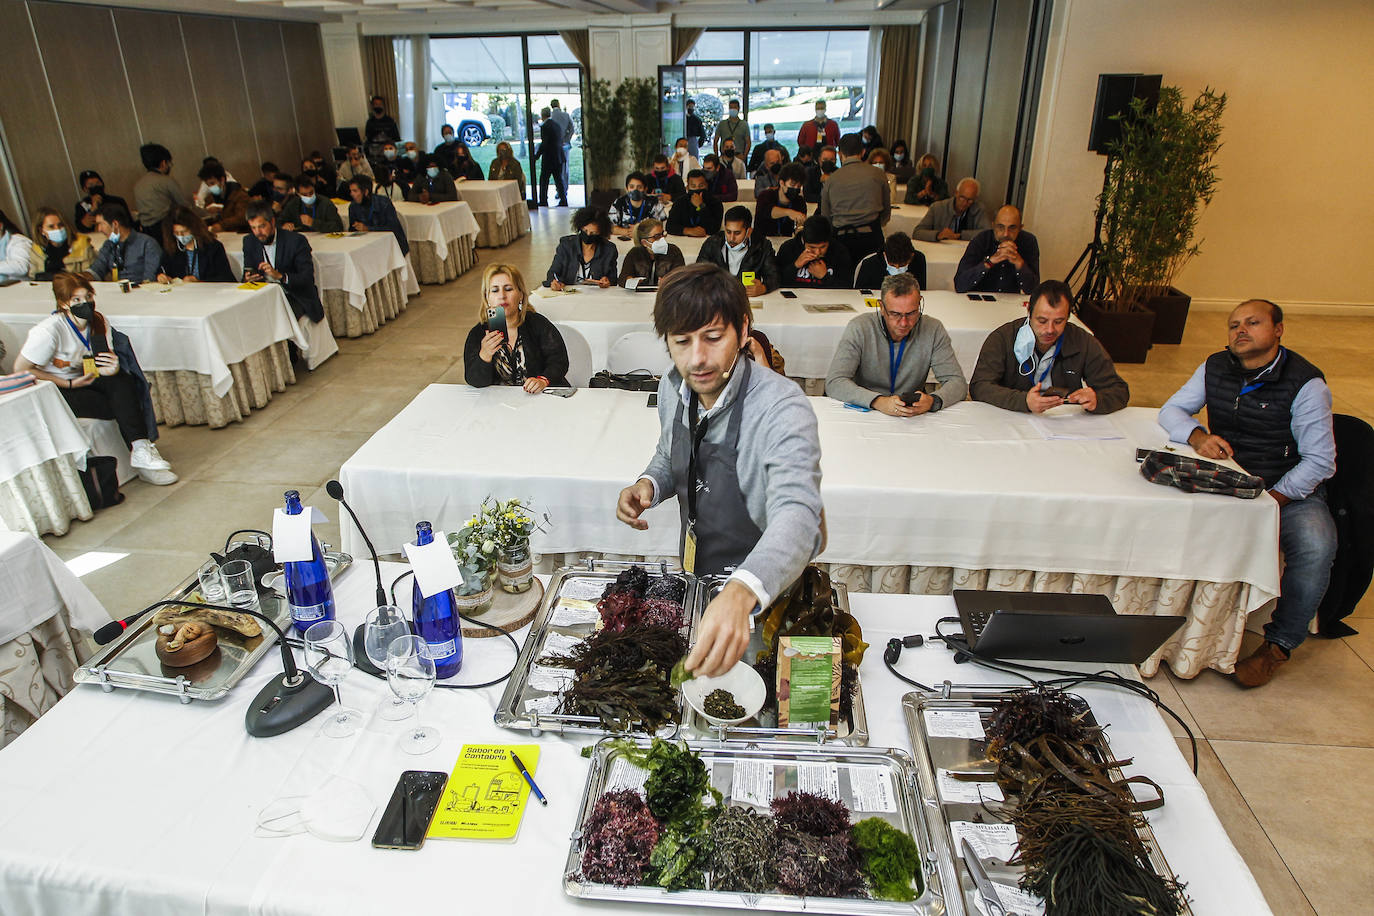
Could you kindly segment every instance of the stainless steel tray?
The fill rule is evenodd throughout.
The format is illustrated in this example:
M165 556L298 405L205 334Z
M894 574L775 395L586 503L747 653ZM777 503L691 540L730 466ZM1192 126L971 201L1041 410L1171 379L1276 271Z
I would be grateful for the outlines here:
M558 695L557 690L543 689L531 680L537 660L550 652L546 648L551 635L559 634L577 641L584 640L596 630L595 622L565 626L553 626L554 611L563 593L602 583L601 589L613 582L619 573L635 565L642 566L651 577L672 576L684 583L684 635L690 640L693 624L691 611L696 587L694 578L668 564L636 563L621 561L589 560L585 566L559 568L553 575L516 663L515 674L510 678L494 716L497 725L538 735L543 732L603 735L612 734L596 717L555 714L552 709ZM681 698L681 717L685 717L690 708ZM676 733L677 727L663 731L664 735Z
M131 625L117 640L102 649L74 673L76 683L97 683L108 693L116 687L176 695L184 702L219 699L238 683L276 641L276 634L264 624L262 635L249 638L217 626L218 651L200 663L186 668L173 668L163 665L155 653L156 632L152 624L155 614L149 613ZM275 597L261 596L262 611L286 631L291 625L290 610L282 592ZM193 573L164 597L169 600L199 600L199 581ZM324 555L332 579L336 579L353 561L350 555L325 549ZM281 581L270 573L266 578L273 587Z
M828 768L833 767L840 798L857 816L878 816L907 833L916 842L924 863L925 892L913 902L790 896L781 893L755 894L705 889L672 891L650 886L619 887L584 881L580 873L582 829L595 803L605 791L620 786L621 769L629 764L609 742L603 741L595 748L565 866L564 887L568 895L591 899L795 912L849 914L906 914L965 916L965 909L957 894L947 901L944 890L947 870L937 864L950 859L951 853L942 837L933 838L919 809L916 791L917 775L910 756L897 749L844 747L833 744L815 747L788 742L692 744L711 771L712 785L723 794L726 804L742 804L766 811L749 800L732 799L735 765L740 762L772 764L774 797L798 788L799 774L806 769L808 781L819 777L829 782ZM856 811L853 776L856 769L878 770L877 781L886 783L890 811Z
M986 807L977 803L945 802L939 791L936 770L991 773L993 766L986 758L986 741L972 738L931 737L927 725L926 711L975 711L984 727L997 707L1011 694L1008 690L954 691L947 697L911 692L902 697L903 711L915 758L915 767L919 782L919 803L928 821L928 833L939 836L950 851L958 848L950 826L952 822L977 820L990 824L1005 823ZM972 902L979 897L973 880L957 854L940 861L944 887L960 889L967 910L975 914L980 909ZM1014 888L1023 873L1021 869L994 858L980 857L994 883ZM1148 824L1138 832L1149 850L1151 863L1160 875L1173 875ZM1113 759L1107 738L1101 737L1097 747L1107 761ZM1114 779L1122 778L1118 767L1109 771ZM1087 722L1096 723L1090 711ZM1191 909L1185 906L1182 913L1191 914ZM1008 910L1008 916L1020 911Z
M762 710L756 718L736 726L713 725L688 704L684 725L695 733L723 740L803 740L819 743L831 741L854 746L863 746L868 743L869 735L861 679L856 679L852 704L852 723L842 720L836 728L817 728L813 730L781 728L776 726L776 710ZM697 627L707 604L717 595L724 584L726 577L708 577L699 581L697 605L694 609L693 626ZM754 626L743 659L751 664L765 647L760 626ZM836 605L844 612L850 612L847 588L843 583L832 583ZM879 651L872 646L869 651Z

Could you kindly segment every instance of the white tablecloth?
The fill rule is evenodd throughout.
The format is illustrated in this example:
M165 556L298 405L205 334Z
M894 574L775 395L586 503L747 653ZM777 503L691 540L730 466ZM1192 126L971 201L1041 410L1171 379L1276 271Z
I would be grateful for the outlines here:
M405 724L371 719L363 731L347 740L320 737L314 722L280 737L253 740L243 733L243 712L254 693L281 670L275 649L228 697L214 703L178 704L173 697L85 686L77 688L0 755L0 912L62 914L66 916L225 914L370 914L386 911L420 912L451 907L456 887L472 911L494 909L525 914L606 912L647 916L662 910L649 904L577 903L563 893L562 872L589 765L579 754L587 738L532 737L496 727L491 718L502 687L471 691L436 690L422 703L422 720L437 726L443 739L436 751L408 756L395 743ZM1145 773L1165 787L1166 806L1149 814L1164 854L1185 882L1197 914L1268 913L1264 900L1156 711L1133 694L1085 688L1118 756L1136 758L1132 773ZM415 854L372 849L369 838L401 770L451 770L463 743L533 743L542 748L535 775L550 805L530 805L514 844L431 840ZM929 631L935 617L953 612L950 599L853 595L852 604L872 645L862 667L872 746L910 748L898 701L906 689L882 668L880 647L889 636ZM253 837L258 812L276 796L314 790L328 772L359 784L377 809L362 841L331 843L306 835L282 840ZM992 673L952 664L945 649L907 650L899 665L917 679L951 677L960 682L998 683ZM504 639L467 640L460 683L478 682L505 672L513 653ZM372 605L371 569L356 564L335 588L341 617L351 629ZM341 687L345 700L370 714L387 692L383 682L355 673ZM403 567L385 564L387 582ZM101 790L91 780L94 760L98 766Z
M844 328L852 319L869 310L859 290L798 290L795 299L785 298L779 290L753 300L757 325L785 355L787 375L797 378L824 378ZM574 294L549 296L543 287L533 292L532 301L540 312L555 322L576 328L590 343L594 370L605 368L609 346L626 332L653 330L652 313L655 296L648 293L633 293L618 288L604 289L578 285ZM982 344L993 329L1024 314L1024 296L1002 294L994 302L972 301L965 295L940 290L923 293L924 313L939 319L947 329L966 378L972 375ZM810 312L804 307L808 304L848 304L853 311L833 312Z
M31 387L0 395L0 482L11 480L24 471L55 459L67 459L76 467L84 470L86 455L93 445L91 438L82 427L53 383L41 381Z
M333 238L324 233L302 233L311 246L318 290L342 289L347 293L349 306L360 311L366 307L366 290L396 270L403 271L404 286L410 286L410 268L393 234L389 232L372 232ZM220 236L235 272L241 279L243 270L242 234Z
M885 233L890 234L901 231L912 237L916 226L924 217L929 209L927 205L907 204L901 203L901 197L894 197L888 224L885 228Z
M5 643L65 610L71 627L92 632L112 619L92 593L40 539L29 534L0 530L0 645Z
M433 242L440 260L447 259L449 243L453 239L469 237L475 241L480 231L471 206L462 200L429 205L407 202L396 202L395 207L411 243L422 241Z
M304 351L309 351L310 340L296 319L280 287L272 283L257 290L242 290L236 284L210 283L175 284L167 288L153 282L123 295L116 283L95 283L98 309L129 337L144 372L188 370L210 377L215 395L223 398L234 384L229 366L278 342L292 340ZM31 328L50 314L55 307L51 285L21 283L0 290L0 322L7 324L23 339Z
M504 222L509 209L517 205L523 205L520 182L512 180L470 180L456 183L459 199L469 204L473 212L491 212L497 214L495 218L498 223Z

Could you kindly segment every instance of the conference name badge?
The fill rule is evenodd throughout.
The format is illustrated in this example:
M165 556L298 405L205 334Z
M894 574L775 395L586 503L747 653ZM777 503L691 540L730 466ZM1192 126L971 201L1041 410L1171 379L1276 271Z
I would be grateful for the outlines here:
M741 273L741 281L746 287L756 285L756 276L755 272L749 271Z
M697 540L694 528L694 523L688 523L684 539L683 558L683 567L685 572L690 575L695 575L695 564L697 545Z
M96 375L98 372L97 364L94 356L84 356L82 360L83 374L87 376Z

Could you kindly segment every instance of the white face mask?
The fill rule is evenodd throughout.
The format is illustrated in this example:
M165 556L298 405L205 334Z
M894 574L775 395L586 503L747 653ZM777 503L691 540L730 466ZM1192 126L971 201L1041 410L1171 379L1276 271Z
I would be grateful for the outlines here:
M889 263L886 266L887 275L896 275L900 273L906 272L907 268L894 266Z
M818 108L815 112L815 116L818 121L824 121L826 118L826 112Z
M313 206L316 200L316 195L311 195L309 196L302 196L299 198L302 204L306 206Z
M375 812L375 806L362 786L342 777L329 777L309 795L277 797L259 812L254 835L260 837L283 837L307 833L319 839L332 842L354 842L364 836Z
M669 250L669 241L665 238L661 238L651 242L651 251L656 255L666 255Z
M906 157L904 153L898 152L893 154L895 160L899 162L904 161Z
M733 252L738 253L745 251L748 247L748 238L746 238L736 245L727 245L728 249Z
M1029 317L1017 331L1013 347L1013 353L1019 364L1025 364L1031 357L1034 351L1036 336L1030 326Z

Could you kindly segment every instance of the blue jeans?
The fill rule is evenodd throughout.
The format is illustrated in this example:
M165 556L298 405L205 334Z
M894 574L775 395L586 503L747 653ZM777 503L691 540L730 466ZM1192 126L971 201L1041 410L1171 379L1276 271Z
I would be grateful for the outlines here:
M1264 628L1265 639L1291 652L1306 639L1308 628L1328 587L1332 566L1337 550L1337 531L1327 504L1324 485L1318 487L1308 498L1291 502L1280 510L1280 545L1285 563L1280 586L1281 593L1271 620Z

